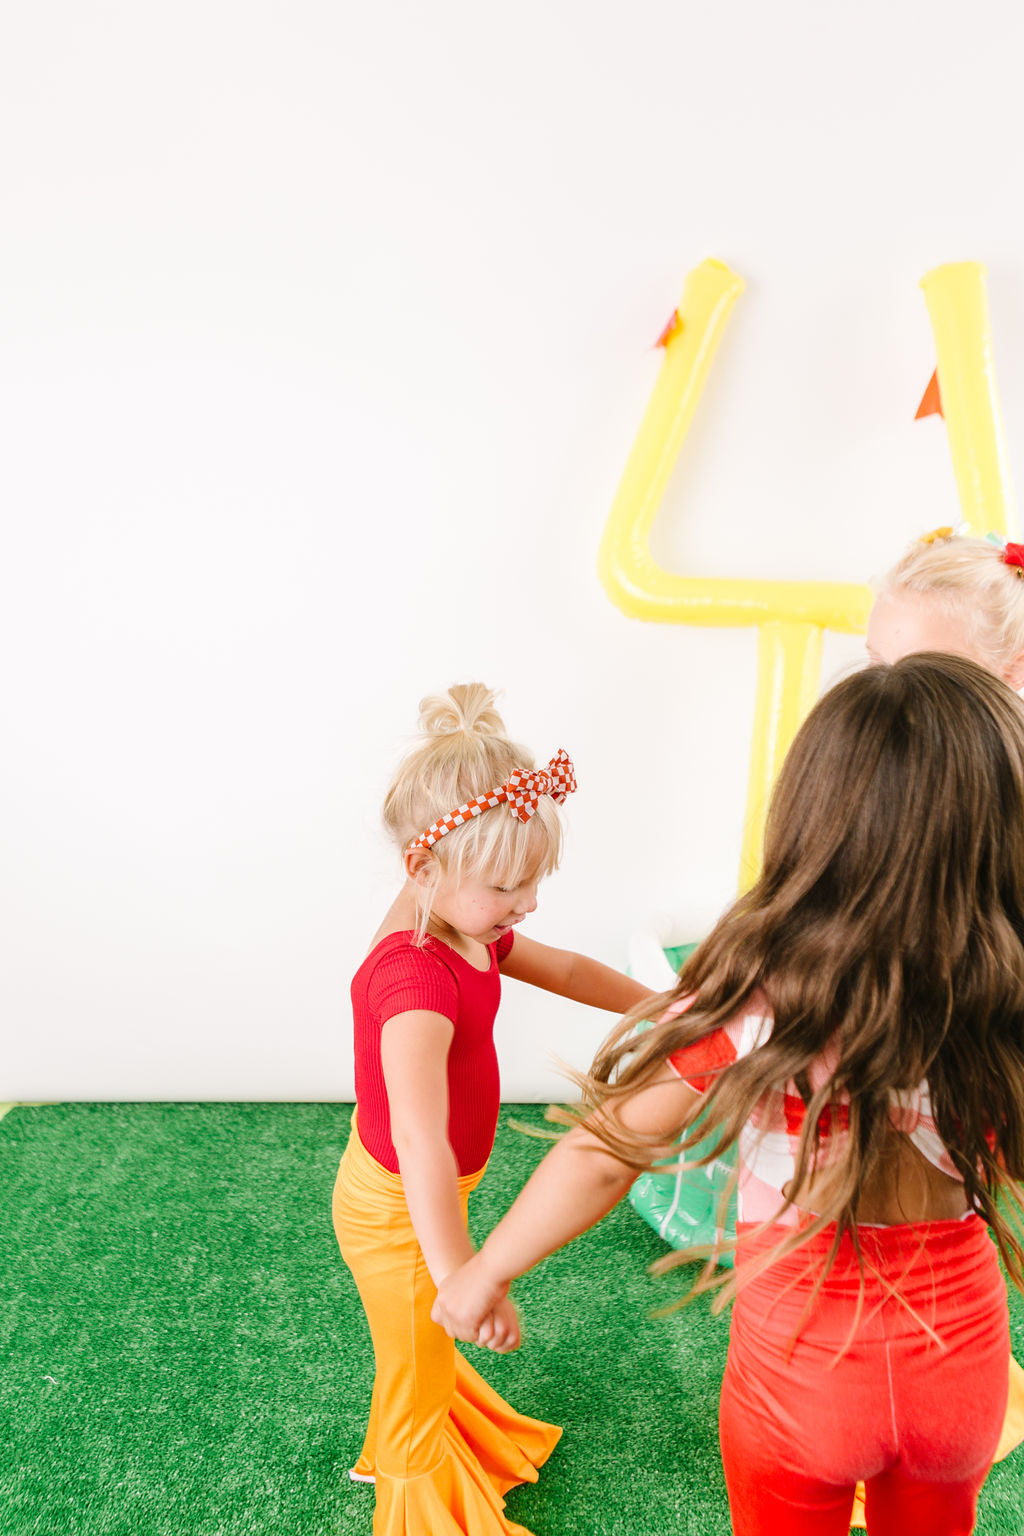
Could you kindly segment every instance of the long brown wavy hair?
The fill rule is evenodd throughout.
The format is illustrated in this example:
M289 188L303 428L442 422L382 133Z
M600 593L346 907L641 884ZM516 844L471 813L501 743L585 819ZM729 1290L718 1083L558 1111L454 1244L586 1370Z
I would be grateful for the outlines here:
M773 1250L777 1257L835 1222L834 1254L845 1232L857 1243L856 1207L866 1187L882 1178L893 1151L892 1097L927 1082L938 1131L964 1184L967 1199L990 1225L1012 1280L1024 1290L1024 707L1007 686L967 658L929 653L866 669L841 682L822 698L801 727L781 772L768 814L762 875L688 959L673 990L626 1017L605 1040L583 1085L586 1104L608 1108L587 1123L615 1154L640 1169L651 1164L653 1147L619 1123L614 1108L655 1079L670 1054L707 1036L758 993L766 999L774 1022L767 1042L720 1071L702 1104L701 1126L680 1125L684 1150L715 1128L718 1143L703 1163L735 1143L761 1096L793 1080L807 1105L792 1182L779 1214L815 1179L815 1216ZM825 1127L845 1102L850 1132L837 1162L825 1156ZM637 1034L635 1025L689 994L695 999L687 1012ZM835 1069L814 1089L811 1069L827 1050Z

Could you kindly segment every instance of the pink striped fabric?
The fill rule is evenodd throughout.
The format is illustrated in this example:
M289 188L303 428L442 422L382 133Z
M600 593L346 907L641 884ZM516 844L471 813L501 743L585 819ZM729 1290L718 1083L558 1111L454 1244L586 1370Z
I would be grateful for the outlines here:
M759 1222L774 1219L782 1199L782 1191L794 1178L798 1143L806 1114L805 1104L793 1080L764 1095L741 1133L738 1146L739 1178L737 1196L737 1219L743 1221ZM770 1037L773 1019L765 997L755 994L735 1016L706 1037L668 1057L669 1068L698 1092L706 1093L722 1068L757 1049ZM893 1095L890 1112L893 1127L907 1135L926 1159L950 1177L961 1179L938 1133L932 1113L927 1082L913 1090ZM842 1155L842 1143L848 1128L846 1105L840 1101L837 1114L822 1116L821 1127L825 1149L825 1165ZM812 1091L826 1081L835 1065L827 1054L814 1063L808 1075ZM692 1005L692 995L669 1008L662 1019L679 1016ZM796 1208L790 1207L779 1220L794 1225L800 1220Z

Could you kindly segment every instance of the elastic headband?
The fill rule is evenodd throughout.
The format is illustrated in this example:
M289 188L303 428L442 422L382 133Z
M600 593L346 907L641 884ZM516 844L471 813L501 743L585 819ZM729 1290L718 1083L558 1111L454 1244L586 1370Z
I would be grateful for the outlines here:
M1009 542L1003 534L988 532L985 539L1001 550L1003 563L1012 570L1015 576L1024 579L1024 544ZM953 526L942 526L922 535L918 542L929 545L938 542L950 541L968 531L969 525L964 522Z
M917 542L928 545L938 542L945 542L951 540L965 530L968 525L962 523L955 526L947 525L940 526L921 535Z
M505 803L520 822L527 823L534 814L541 796L547 795L561 805L569 794L576 791L577 785L573 764L564 749L559 749L545 770L514 769L507 780L488 794L470 801L436 821L424 832L409 843L406 853L420 847L431 848L439 839L487 810Z

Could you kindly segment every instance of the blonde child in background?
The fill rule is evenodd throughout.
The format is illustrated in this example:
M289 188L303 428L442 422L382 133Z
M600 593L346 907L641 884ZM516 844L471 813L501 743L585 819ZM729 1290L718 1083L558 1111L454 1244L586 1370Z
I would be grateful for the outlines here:
M352 1477L376 1484L374 1536L529 1536L503 1516L505 1491L535 1478L562 1430L517 1413L483 1381L430 1316L436 1288L473 1253L466 1226L468 1194L481 1178L493 1143L499 1107L498 1063L492 1033L504 974L589 1005L621 1013L648 995L638 983L594 960L540 944L516 930L537 905L538 886L559 862L562 834L558 805L577 788L572 763L562 750L539 772L526 752L507 738L491 690L473 683L421 702L420 741L403 762L384 803L384 821L403 859L404 884L380 924L352 984L357 1106L333 1196L334 1225L343 1256L355 1279L373 1337L376 1369L367 1438ZM499 1297L477 1336L500 1351L519 1341L513 1305Z
M966 655L987 668L1019 692L1024 686L1024 546L990 539L957 536L951 528L941 528L919 539L877 585L876 598L869 620L866 643L870 660L893 662L908 654L932 651Z
M762 875L686 962L674 990L647 1006L658 1022L637 1035L635 1010L611 1034L583 1085L592 1112L550 1152L480 1251L441 1285L435 1314L456 1337L473 1339L505 1298L510 1280L601 1218L653 1160L664 1155L699 1116L739 1153L738 1265L725 1290L735 1296L719 1421L734 1536L843 1536L857 1480L867 1485L867 1524L872 1536L967 1536L1005 1417L1009 1350L1007 1307L999 1253L1017 1287L1024 1287L1024 706L1004 684L966 657L933 654L869 668L841 682L810 712L784 763L768 815Z

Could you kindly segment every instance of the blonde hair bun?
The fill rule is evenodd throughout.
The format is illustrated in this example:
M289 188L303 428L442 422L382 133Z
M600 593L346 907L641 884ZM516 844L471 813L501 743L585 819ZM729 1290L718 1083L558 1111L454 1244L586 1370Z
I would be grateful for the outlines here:
M506 727L495 705L497 692L478 682L453 685L446 694L431 695L421 700L419 707L419 730L426 737L440 737L454 734L504 736Z
M526 748L510 740L495 705L497 692L478 682L453 685L446 693L428 696L420 702L419 734L400 764L383 803L383 820L389 835L399 852L442 816L502 785L515 769L532 769L535 760ZM514 889L528 874L537 879L558 866L563 828L555 801L545 794L528 822L522 823L502 805L472 817L440 839L429 852L437 875L448 874L458 878L486 872L493 883ZM423 934L430 916L432 896L428 889L418 907L419 936Z

